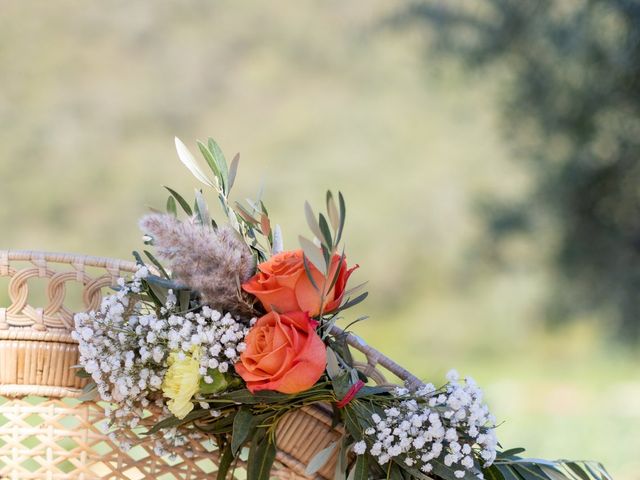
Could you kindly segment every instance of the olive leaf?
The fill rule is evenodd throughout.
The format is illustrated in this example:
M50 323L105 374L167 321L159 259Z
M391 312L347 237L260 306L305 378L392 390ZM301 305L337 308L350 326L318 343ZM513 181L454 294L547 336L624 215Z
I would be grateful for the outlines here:
M215 186L212 182L202 170L189 150L183 142L179 138L175 137L175 144L179 159L189 170L194 176L197 179L206 185L213 187Z
M320 249L312 242L303 236L299 236L299 241L305 255L309 260L323 275L327 276L327 266L324 258Z

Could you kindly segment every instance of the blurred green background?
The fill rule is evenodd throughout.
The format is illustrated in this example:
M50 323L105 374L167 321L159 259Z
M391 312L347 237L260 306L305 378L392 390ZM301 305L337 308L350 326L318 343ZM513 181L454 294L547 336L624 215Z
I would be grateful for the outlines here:
M617 479L640 479L640 384L638 336L640 329L640 147L639 3L634 1L532 1L486 0L445 4L372 0L368 2L198 1L87 2L26 0L1 4L0 32L0 248L61 250L127 258L142 243L136 223L147 207L164 205L163 183L189 195L197 183L178 162L172 141L175 134L196 151L195 140L213 136L229 154L242 153L235 199L253 196L262 185L272 218L283 226L286 247L297 247L297 234L305 231L303 200L319 205L327 187L345 193L348 215L346 239L349 261L361 264L354 281L369 279L371 296L359 310L373 317L355 328L359 335L424 378L438 382L451 366L483 384L491 407L502 423L498 433L505 446L526 446L531 456L601 459Z

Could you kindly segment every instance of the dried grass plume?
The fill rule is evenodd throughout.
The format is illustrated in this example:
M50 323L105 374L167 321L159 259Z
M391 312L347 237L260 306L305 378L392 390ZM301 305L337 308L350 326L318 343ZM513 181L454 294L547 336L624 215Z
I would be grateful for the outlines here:
M158 257L168 262L173 278L188 287L199 292L203 302L220 311L245 316L254 316L252 303L240 289L240 285L251 277L255 272L255 260L250 250L235 230L227 226L222 226L216 229L210 229L190 221L181 221L169 214L150 214L143 217L139 223L141 230L152 237Z

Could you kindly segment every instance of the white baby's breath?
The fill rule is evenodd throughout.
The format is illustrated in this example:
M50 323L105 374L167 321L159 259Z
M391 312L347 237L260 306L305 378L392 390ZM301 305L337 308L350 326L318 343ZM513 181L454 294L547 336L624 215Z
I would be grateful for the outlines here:
M197 354L201 374L210 384L213 380L209 371L226 372L239 358L241 352L247 346L242 342L248 331L247 327L229 314L224 315L217 311L205 306L198 312L181 313L177 307L177 296L170 290L159 318L155 310L147 308L139 299L138 293L143 289L143 281L149 274L147 267L141 267L128 283L123 279L118 280L119 289L115 294L104 297L99 310L77 314L74 319L76 327L71 336L79 343L80 363L95 383L101 399L111 404L105 409L113 436L121 441L125 447L128 441L126 433L137 426L143 418L151 400L163 414L169 415L161 390L164 377L167 371L170 353L178 351L178 357ZM156 438L155 450L165 452L176 446L186 443L186 439L180 432L167 430Z
M407 388L398 388L394 392L397 401L383 410L384 415L377 413L371 414L371 426L364 430L365 439L352 447L355 454L364 454L367 450L381 466L396 458L407 466L418 469L424 473L430 473L434 467L433 463L436 459L452 469L455 478L463 478L468 472L479 478L483 477L478 467L491 465L496 456L497 442L494 430L495 420L482 400L482 392L470 377L461 382L458 373L453 370L446 375L449 383L441 389L437 389L430 383L411 393Z

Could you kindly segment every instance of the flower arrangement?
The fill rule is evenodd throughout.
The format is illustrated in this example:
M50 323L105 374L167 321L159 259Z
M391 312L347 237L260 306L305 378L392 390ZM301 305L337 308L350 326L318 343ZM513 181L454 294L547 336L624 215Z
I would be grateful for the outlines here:
M343 331L335 326L346 310L367 298L363 283L351 288L349 281L357 266L350 266L341 244L347 211L343 195L327 192L325 213L316 214L307 202L304 212L313 238L299 236L300 249L284 251L280 226L273 225L262 199L232 204L229 197L238 171L238 155L229 165L215 140L197 144L210 170L204 170L181 141L176 139L177 156L199 181L215 192L225 218L221 224L211 218L203 190L196 190L193 205L170 187L165 212L154 211L140 220L145 243L155 248L155 255L144 249L145 259L134 251L140 269L131 279L120 279L115 293L104 298L99 310L76 315L74 337L79 343L80 358L79 375L91 378L84 397L104 400L110 435L125 449L130 447L126 433L134 430L152 441L159 456L185 447L190 439L213 438L222 455L217 479L232 475L231 466L244 449L248 452L248 480L267 480L278 442L274 430L284 415L307 404L322 403L332 407L335 423L345 426L342 439L316 454L306 471L314 475L339 448L335 479L363 480L367 478L412 479L439 478L447 480L486 478L504 480L608 479L603 466L594 462L546 461L521 457L522 449L501 450L496 437L496 422L474 381L451 371L444 385L376 386L355 365Z

